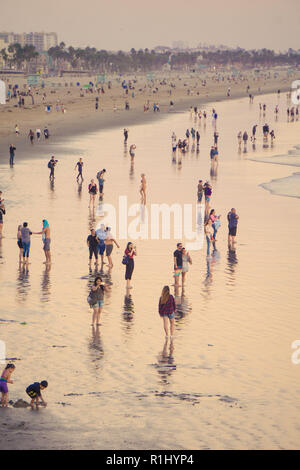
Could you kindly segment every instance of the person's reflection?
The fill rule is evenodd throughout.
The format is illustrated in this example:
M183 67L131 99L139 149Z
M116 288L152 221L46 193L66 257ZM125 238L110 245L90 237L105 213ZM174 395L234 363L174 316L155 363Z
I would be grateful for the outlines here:
M17 299L21 302L25 302L30 289L29 272L28 265L19 265L18 271L17 284L16 283L17 289Z
M48 302L50 297L51 286L50 279L50 275L51 265L47 265L46 264L45 269L42 275L41 290L41 301L44 302Z
M212 285L213 277L213 271L216 264L219 260L220 259L220 255L217 249L213 249L211 256L208 256L206 259L207 268L206 272L206 276L204 281L204 285L208 287L211 283Z
M90 208L89 211L88 222L89 230L93 229L94 227L95 229L95 224L96 220L95 215L95 211L94 207L92 208Z
M179 320L184 317L192 311L192 309L186 296L186 291L185 287L183 287L181 292L181 296L179 296L179 295L175 297L176 308L176 312L175 316L176 320Z
M78 192L77 192L79 199L81 198L82 194L82 181L80 182L78 182Z
M214 163L211 166L210 170L210 174L211 180L215 181L217 180L218 168L218 164Z
M127 143L124 143L124 157L126 157L128 152L127 145Z
M176 364L174 364L174 358L173 354L174 350L174 345L172 339L169 345L169 338L166 338L164 343L163 350L159 354L157 360L157 370L161 384L168 384L169 382L168 380L176 369Z
M95 326L93 324L92 329L92 335L89 344L89 350L91 354L92 358L92 363L96 364L95 365L95 368L98 369L104 356L104 352L102 340L100 334L100 332L99 325Z
M238 263L237 255L236 254L236 250L231 248L228 248L227 259L227 269L226 271L228 272L230 280L234 283L235 281L235 273L236 267Z
M51 193L52 192L53 192L55 188L54 185L54 180L50 180L49 185Z
M134 179L134 160L131 160L130 167L129 175L130 179Z
M134 303L129 289L126 289L126 294L125 292L124 300L122 316L122 320L123 326L125 330L129 331L132 329L134 317Z

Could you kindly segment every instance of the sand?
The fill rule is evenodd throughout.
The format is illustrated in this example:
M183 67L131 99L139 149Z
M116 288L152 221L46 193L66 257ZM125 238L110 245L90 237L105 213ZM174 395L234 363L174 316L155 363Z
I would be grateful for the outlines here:
M256 97L255 102L259 101L258 94L276 92L279 88L283 92L289 90L291 82L295 77L288 77L286 72L279 73L277 78L273 77L274 73L270 71L265 71L265 75L270 74L271 78L253 78L254 71L247 71L244 78L233 83L216 81L213 74L195 74L175 72L157 73L153 83L143 75L124 77L129 80L136 78L135 89L135 98L131 97L131 89L127 97L121 86L120 78L111 78L112 88L108 89L107 84L104 84L105 94L88 92L83 88L84 97L80 97L81 91L76 85L78 81L82 85L91 81L95 84L95 77L74 77L52 78L45 79L45 89L38 86L34 89L34 106L30 96L25 97L25 106L20 110L17 105L17 99L12 99L5 105L0 105L0 161L4 162L8 154L8 147L12 142L17 148L15 160L32 153L32 149L29 143L28 134L30 129L35 132L38 127L43 132L44 126L48 126L51 136L51 143L85 132L91 132L101 129L116 127L126 127L160 118L167 113L182 112L195 105L202 108L207 103L226 99L228 101L241 97L248 96L247 88L249 84L251 93ZM26 87L26 80L20 77L15 78L9 77L9 84L18 84L21 91ZM160 112L154 113L152 109L153 103L160 103ZM66 112L56 111L57 103L64 106ZM15 124L19 125L20 136L16 138L15 131ZM144 113L144 104L149 101L150 107L149 111ZM99 110L95 110L95 98L99 96ZM129 111L124 110L126 99L131 107ZM46 105L52 105L52 110L49 114L45 110ZM201 79L206 79L207 83L204 88L201 84ZM226 96L228 87L231 87L231 97ZM164 76L167 84L162 85ZM43 93L46 93L46 98L43 102ZM175 105L170 106L171 99ZM174 84L175 88L168 85ZM172 89L172 95L168 94ZM189 96L187 90L191 90ZM43 151L49 151L46 147Z

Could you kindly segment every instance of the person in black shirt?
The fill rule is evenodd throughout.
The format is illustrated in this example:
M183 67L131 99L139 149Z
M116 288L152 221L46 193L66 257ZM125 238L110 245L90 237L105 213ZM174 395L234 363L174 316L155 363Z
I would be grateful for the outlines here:
M48 382L44 380L39 383L40 382L35 382L27 387L26 390L27 395L31 398L31 402L30 405L32 409L34 408L34 404L36 405L36 409L38 409L39 402L41 399L41 403L43 406L47 406L47 404L44 400L42 396L41 391L48 387Z
M11 144L9 149L10 155L10 165L13 166L14 164L14 159L16 147L15 147Z
M100 243L98 238L94 229L91 229L91 233L87 238L87 244L89 248L89 265L91 268L92 257L94 253L95 261L95 267L98 263L98 258L97 247L99 243Z
M80 176L81 178L81 182L83 182L83 174L82 176L83 165L84 163L83 162L81 157L75 166L75 171L77 166L78 168L78 174L76 179L77 179L78 182L79 178Z
M177 246L177 250L175 250L173 254L174 258L174 271L175 285L178 286L179 284L179 278L182 272L182 243L178 243Z
M54 180L54 170L56 165L58 161L59 160L55 160L55 158L53 155L48 163L48 167L50 170L50 177L49 175L50 180Z

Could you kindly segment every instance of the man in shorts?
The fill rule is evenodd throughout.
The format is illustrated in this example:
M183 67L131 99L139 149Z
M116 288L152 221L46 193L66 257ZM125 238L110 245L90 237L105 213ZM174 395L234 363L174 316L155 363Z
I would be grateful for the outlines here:
M236 213L236 209L232 208L230 212L229 212L227 216L229 233L228 234L228 248L232 248L235 241L239 216Z
M50 245L51 241L50 234L50 227L48 221L45 219L43 219L43 228L41 232L31 232L34 234L42 234L43 246L43 248L45 255L46 260L45 260L44 264L49 265L51 264L51 260Z

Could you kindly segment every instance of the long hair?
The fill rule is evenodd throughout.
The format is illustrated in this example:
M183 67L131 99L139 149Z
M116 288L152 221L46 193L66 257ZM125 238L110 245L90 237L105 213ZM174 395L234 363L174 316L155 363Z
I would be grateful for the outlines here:
M99 280L99 278L102 283L102 278L100 276L96 276L95 280L94 281L94 286L97 286L97 280ZM100 286L102 290L103 291L104 291L104 287L105 286L101 285Z
M165 304L168 302L170 295L170 290L169 286L164 286L164 287L161 294L160 300L160 304L164 305Z

